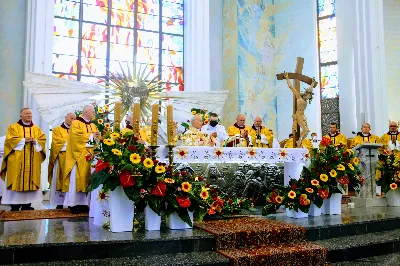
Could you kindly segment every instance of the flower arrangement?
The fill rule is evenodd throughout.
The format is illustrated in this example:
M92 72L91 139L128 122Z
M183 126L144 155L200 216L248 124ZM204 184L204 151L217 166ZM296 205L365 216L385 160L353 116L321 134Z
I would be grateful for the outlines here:
M96 126L101 134L105 134L107 131L111 129L113 125L113 121L109 119L109 114L110 114L108 105L100 106L95 103L91 103L94 107L95 111L95 117L93 121L93 122ZM81 117L82 115L82 111L80 110L76 110L75 113L77 117Z
M191 114L193 115L197 115L201 116L203 124L203 125L207 125L209 122L209 117L211 113L212 112L208 112L206 109L202 109L192 108L191 110ZM189 126L190 120L186 121L188 122L183 122L182 121L181 126L185 128L185 130L188 130L190 126L190 124Z
M381 186L384 193L386 193L391 190L396 190L400 181L400 172L399 165L400 167L399 157L394 154L390 154L385 152L379 155L379 159L375 178L377 185Z

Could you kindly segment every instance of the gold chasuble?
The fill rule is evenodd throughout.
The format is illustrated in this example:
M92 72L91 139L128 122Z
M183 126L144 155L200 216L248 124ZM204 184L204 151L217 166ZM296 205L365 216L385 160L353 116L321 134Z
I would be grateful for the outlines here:
M52 141L48 169L48 181L52 186L56 186L56 191L61 191L62 187L63 173L66 160L66 151L61 151L66 143L68 137L69 129L63 124L60 126L55 127L52 131ZM54 170L56 170L56 184L52 184L52 180L54 168L55 163L58 158L58 168Z
M398 148L397 145L398 143L396 142L400 142L400 133L396 131L394 132L390 132L389 130L389 132L385 134L381 137L380 142L383 144L382 149L385 150L389 150L389 144L390 142L390 146Z
M94 156L94 151L93 146L90 142L89 139L93 133L98 132L97 126L90 122L86 122L82 117L80 117L73 121L69 130L69 135L67 141L66 158L62 188L62 192L68 192L69 190L70 178L71 172L74 166L76 166L76 192L85 192L88 184L88 180L91 174L91 165L85 158Z
M309 152L311 152L313 148L312 142L308 139L303 139L302 144L303 148L305 148L309 150ZM293 148L293 138L289 138L291 139L288 139L284 146L284 148Z
M346 137L342 134L338 132L337 132L334 134L329 133L323 137L329 138L334 145L339 145L341 144L345 147L343 148L347 148L347 141Z
M247 126L238 126L236 122L234 125L229 127L227 131L228 136L231 137L237 135L237 134L242 135L243 135L246 130L247 130L250 136L250 132L251 128ZM249 146L248 140L246 140L245 145L246 147Z
M46 135L42 132L40 128L32 123L25 125L21 120L16 123L9 126L7 132L4 147L4 158L1 170L1 177L6 183L7 189L19 192L40 190L41 163L45 160L46 156L45 151ZM22 146L20 143L23 138L32 138L36 140L37 144L30 143L26 143ZM41 151L36 151L39 146L41 147Z
M250 136L252 141L253 147L272 148L273 144L273 135L269 129L265 127L262 126L258 129L253 125L250 130L249 133ZM263 134L268 142L268 144L262 143L262 136Z
M365 135L361 133L363 135L358 135L352 140L351 147L349 148L353 148L361 144L366 143L380 143L380 139L378 136L370 134Z
M139 129L139 139L146 142L146 143L150 144L151 142L151 141L147 133L143 130ZM126 128L125 128L121 130L121 134L122 136L128 132L132 131L133 129L134 128L130 125L127 125Z

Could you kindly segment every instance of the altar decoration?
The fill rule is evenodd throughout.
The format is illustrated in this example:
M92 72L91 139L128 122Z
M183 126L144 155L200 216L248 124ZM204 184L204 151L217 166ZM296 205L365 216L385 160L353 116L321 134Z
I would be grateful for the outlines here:
M207 125L209 122L211 112L209 112L205 109L196 108L192 108L191 111L191 115L197 115L201 117L203 125ZM187 122L182 122L181 125L185 130L188 130L190 126L190 120L185 121Z
M91 123L95 124L99 131L102 135L104 134L112 128L114 124L114 120L110 119L110 114L109 105L98 105L94 102L90 103L93 105L95 112L95 117ZM81 117L82 115L82 110L75 110L75 113L77 117Z
M397 188L400 184L400 167L399 156L393 153L390 154L386 152L379 155L379 159L378 164L376 176L376 182L379 187L380 185L383 193L384 191L389 206L400 206L400 190Z

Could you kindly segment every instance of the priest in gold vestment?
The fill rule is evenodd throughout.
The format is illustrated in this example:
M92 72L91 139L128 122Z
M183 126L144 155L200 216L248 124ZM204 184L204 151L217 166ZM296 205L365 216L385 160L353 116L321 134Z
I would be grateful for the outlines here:
M76 115L73 113L68 113L65 117L65 121L59 126L55 127L52 131L52 139L48 169L48 179L50 186L50 205L56 205L58 209L62 209L65 195L61 192L63 183L63 174L66 158L66 147L69 130L72 122L76 119Z
M267 128L262 126L262 118L259 116L257 116L254 121L253 125L250 130L249 134L251 138L253 147L269 148L273 148L273 135L271 131Z
M202 117L199 115L194 115L191 120L191 124L188 130L183 133L180 137L182 147L183 146L216 146L213 144L217 143L217 139L211 135L209 135L200 131L202 129L203 123Z
M41 172L41 165L46 157L45 150L46 136L39 127L33 124L32 119L32 111L28 108L23 108L20 113L20 121L9 126L7 132L4 147L4 158L1 169L1 177L5 184L2 199L2 204L11 204L11 211L26 210L32 210L31 203L39 203L43 200L40 180Z
M383 144L382 149L389 152L394 152L400 151L400 132L398 132L398 127L396 123L397 122L391 121L389 127L389 131L382 136L380 141Z
M337 123L334 122L330 124L330 132L326 135L323 137L329 138L334 145L338 145L342 144L346 149L347 145L347 138L342 134L338 131L338 127Z
M351 143L351 147L349 148L353 148L361 144L366 143L380 143L380 139L378 136L370 134L371 129L369 124L368 123L364 123L361 128L362 132L354 138L353 139Z
M252 142L251 141L249 134L251 128L245 125L246 118L245 117L243 114L239 114L236 119L236 123L228 128L227 133L229 137L239 136L244 142L242 146L250 146L248 145Z
M94 155L94 141L99 138L100 134L96 126L91 122L95 117L95 111L93 105L86 105L83 110L82 116L72 122L69 131L69 136L67 140L66 155L66 159L63 177L62 192L66 193L64 203L65 206L71 206L70 211L73 213L86 212L88 211L89 199L86 195L86 189L88 184L88 180L91 174L91 165L89 161Z

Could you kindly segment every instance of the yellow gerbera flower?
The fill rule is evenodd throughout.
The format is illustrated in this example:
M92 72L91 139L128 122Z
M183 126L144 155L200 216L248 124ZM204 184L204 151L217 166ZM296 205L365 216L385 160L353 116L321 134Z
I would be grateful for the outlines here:
M309 193L313 193L315 191L311 188L306 188L305 190Z
M359 159L356 157L354 158L353 159L353 163L356 165L360 164L359 163Z
M189 192L191 189L191 184L187 182L183 182L181 185L182 190L185 192Z
M348 166L351 170L354 170L354 166L353 165L349 163Z
M103 125L103 119L99 119L98 118L97 123L101 125L102 123Z
M110 151L114 152L112 153L118 156L122 156L122 152L120 150L116 149L113 149Z
M110 137L114 139L120 138L120 134L116 132L115 132L111 134L110 133Z
M153 160L149 158L146 158L143 163L143 164L146 168L150 168L154 166Z
M347 149L346 152L348 152L350 154L354 154L354 151L351 149Z
M340 163L337 167L337 170L342 171L346 170L345 169L345 167L341 164Z
M141 162L141 157L136 153L134 153L130 155L130 160L133 164L137 164Z
M111 124L110 126L110 123L106 123L104 124L106 128L110 128Z
M109 139L105 139L104 138L103 143L109 146L111 146L115 144L114 140L107 138Z
M209 195L208 191L203 189L200 194L200 197L204 200L206 200L209 196Z
M319 185L319 181L315 179L314 178L311 182L312 185L314 186L318 186Z
M171 184L175 183L175 180L171 178L166 178L163 180L167 183Z
M291 190L288 194L288 197L292 199L294 199L296 196L296 192L295 192Z
M109 109L109 107L107 105L103 107L105 111L108 111Z
M210 118L209 117L206 113L206 115L204 115L204 119L206 120Z
M278 204L281 204L283 200L284 199L280 196L277 196L275 199Z
M104 113L103 109L100 107L98 107L98 113Z
M332 177L336 177L337 175L337 173L333 168L330 172L330 176Z
M327 182L328 180L328 176L325 174L321 174L320 176L320 180L324 182Z
M197 112L193 110L191 113L193 114L191 115L196 115Z
M390 183L390 187L392 190L396 190L397 188L397 184L396 183L392 183L391 185Z
M166 170L164 166L159 165L155 168L155 172L160 174L165 172Z

